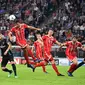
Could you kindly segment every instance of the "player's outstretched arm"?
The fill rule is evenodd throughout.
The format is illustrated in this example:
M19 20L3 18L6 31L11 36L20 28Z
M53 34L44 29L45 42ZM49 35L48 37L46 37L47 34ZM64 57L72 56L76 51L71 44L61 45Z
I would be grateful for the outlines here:
M12 40L12 32L10 32L9 31L8 36L11 42Z
M61 45L62 47L67 45L65 44L67 43L62 43Z
M28 26L29 29L36 30L40 31L41 29L40 28L36 28L32 26Z
M61 46L61 43L57 41L56 40L56 44L60 46Z
M82 45L81 48L84 52L85 50L85 46Z

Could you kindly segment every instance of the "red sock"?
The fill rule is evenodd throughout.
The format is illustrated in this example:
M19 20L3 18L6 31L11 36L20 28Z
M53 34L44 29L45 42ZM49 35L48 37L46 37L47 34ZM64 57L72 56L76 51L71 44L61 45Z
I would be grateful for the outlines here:
M76 64L72 71L72 73L77 69L77 65Z
M36 67L45 66L45 62L43 61L41 62L36 64L35 67L36 69Z
M53 69L54 69L58 76L60 74L56 66L56 64L52 64Z
M72 64L69 69L68 72L72 72L75 68L76 69L77 64L76 66L76 64Z
M46 72L46 70L45 66L42 66L43 72Z
M36 59L33 54L31 50L32 49L28 49L28 53L32 58L34 61Z

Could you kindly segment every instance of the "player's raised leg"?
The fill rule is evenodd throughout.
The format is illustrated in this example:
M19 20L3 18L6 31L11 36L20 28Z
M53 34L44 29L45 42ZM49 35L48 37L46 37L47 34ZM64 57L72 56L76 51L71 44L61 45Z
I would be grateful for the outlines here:
M33 68L31 69L33 70L36 68L32 67L34 66L30 64L30 61L28 57L28 47L24 47L26 48L23 48L24 56L27 63L27 67Z
M78 64L76 68L72 71L72 73L83 65L85 64L85 57L84 60L80 63Z
M68 72L68 76L73 76L72 73L76 68L78 64L77 57L74 57L73 61L72 59L72 64L69 69Z

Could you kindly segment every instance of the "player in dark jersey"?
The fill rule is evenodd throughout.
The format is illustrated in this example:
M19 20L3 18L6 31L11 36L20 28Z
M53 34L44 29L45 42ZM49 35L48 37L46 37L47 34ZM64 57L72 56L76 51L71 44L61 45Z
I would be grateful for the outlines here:
M6 67L6 66L8 62L9 61L11 62L9 63L13 66L12 67L14 74L15 78L17 78L17 75L15 63L13 57L13 55L10 49L11 48L11 44L12 43L8 42L7 41L0 32L0 46L2 57L1 68L4 72L8 72L8 74L9 72L8 77L10 77L12 73L12 70L10 70L7 68Z

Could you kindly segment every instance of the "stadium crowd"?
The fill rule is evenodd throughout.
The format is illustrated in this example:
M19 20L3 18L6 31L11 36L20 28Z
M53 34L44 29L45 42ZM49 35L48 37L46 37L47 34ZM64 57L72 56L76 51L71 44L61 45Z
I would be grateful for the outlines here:
M43 22L44 26L40 28L44 30L42 30L43 35L49 28L53 29L55 33L54 34L55 37L61 42L63 42L70 39L72 36L73 35L77 35L78 39L83 43L85 43L85 12L85 1L83 0L0 0L0 31L6 36L7 36L8 30L11 29L12 26L14 26L14 22L13 21L9 21L8 19L10 15L13 15L17 17L20 21L24 21L25 23L36 27L40 27ZM35 38L33 34L35 33L33 32L29 32L27 29L26 32L26 37L29 41L30 40L34 41ZM46 20L48 20L49 21L45 23Z

